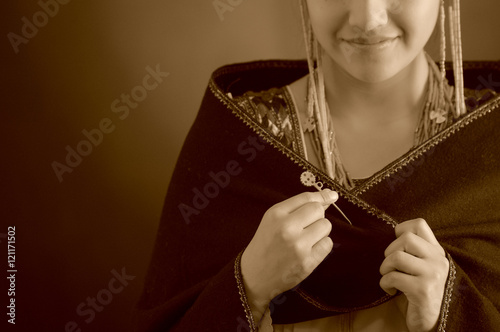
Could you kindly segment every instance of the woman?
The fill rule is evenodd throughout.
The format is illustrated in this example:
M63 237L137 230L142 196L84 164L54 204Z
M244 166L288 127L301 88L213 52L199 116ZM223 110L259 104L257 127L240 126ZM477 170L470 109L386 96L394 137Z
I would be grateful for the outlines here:
M447 83L443 56L439 69L423 50L435 28L441 32L441 50L444 55L445 4L435 0L327 0L309 0L301 2L308 61L265 61L223 67L213 74L199 114L185 142L168 192L154 254L140 307L143 325L147 330L200 331L493 331L500 326L500 268L498 262L500 254L500 189L498 130L500 100L493 91L476 88L484 75L498 75L498 63L483 70L467 68L462 76L458 1L454 3L448 15L451 25L455 88ZM303 185L315 186L320 191L312 192Z

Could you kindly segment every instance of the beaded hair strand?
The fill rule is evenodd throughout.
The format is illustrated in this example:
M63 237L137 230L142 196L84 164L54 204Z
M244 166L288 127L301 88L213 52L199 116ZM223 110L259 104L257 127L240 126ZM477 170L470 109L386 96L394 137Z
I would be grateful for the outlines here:
M453 0L453 5L448 7L449 15L450 36L452 55L454 76L455 80L455 105L456 111L455 116L458 117L466 113L466 109L464 95L463 63L462 48L461 26L460 11L460 0Z
M446 72L446 23L445 25L446 17L445 4L445 0L441 0L440 13L440 32L441 36L440 47L440 72L441 76L440 87L440 98L441 104L444 108L445 103L444 88L447 83Z
M324 127L317 131L320 135L320 143L323 150L327 156L332 154L329 147L328 129L328 122L326 106L326 102L324 84L324 78L320 69L316 70L315 66L319 66L321 61L320 56L320 47L314 37L307 10L306 0L299 0L300 5L303 31L306 50L309 73L308 94L308 117L314 116L317 120L315 125ZM329 176L333 178L333 167L331 158L324 158L324 162L326 170Z

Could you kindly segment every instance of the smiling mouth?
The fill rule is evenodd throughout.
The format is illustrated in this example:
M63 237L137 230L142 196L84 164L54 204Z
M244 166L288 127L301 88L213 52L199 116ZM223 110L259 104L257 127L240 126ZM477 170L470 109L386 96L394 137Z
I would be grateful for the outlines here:
M349 39L345 39L343 40L351 44L364 45L365 45L369 46L382 44L386 42L390 42L396 39L398 37L378 37L374 38L361 38Z
M365 50L366 51L372 51L381 50L386 48L393 44L399 37L375 37L371 38L364 38L346 39L342 39L342 41L357 49L361 51Z

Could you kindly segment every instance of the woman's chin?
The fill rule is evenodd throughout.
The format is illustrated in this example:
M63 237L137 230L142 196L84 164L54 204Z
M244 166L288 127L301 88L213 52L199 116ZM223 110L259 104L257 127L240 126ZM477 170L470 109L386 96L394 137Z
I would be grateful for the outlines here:
M405 66L393 61L395 60L375 59L370 60L351 57L347 62L345 58L332 58L328 66L332 66L337 69L333 70L339 74L342 73L348 77L357 81L368 83L381 83L389 80L403 70Z
M373 84L385 82L397 75L398 71L393 68L389 66L365 66L367 67L355 68L349 68L347 71L352 77L359 81L367 83L373 83Z

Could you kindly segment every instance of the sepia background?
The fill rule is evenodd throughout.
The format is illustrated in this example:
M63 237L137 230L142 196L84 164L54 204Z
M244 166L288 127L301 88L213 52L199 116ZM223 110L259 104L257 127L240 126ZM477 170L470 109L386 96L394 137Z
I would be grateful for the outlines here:
M16 284L16 330L65 331L67 324L77 326L83 331L132 331L132 311L140 293L151 253L168 183L183 141L194 119L211 72L223 64L270 58L302 58L304 54L296 0L196 0L192 1L164 0L59 1L58 7L48 7L52 15L37 14L44 4L58 3L54 0L30 1L6 0L1 15L1 90L0 243L0 275L6 274L7 226L16 226L16 266L18 270ZM500 60L500 3L496 0L463 1L462 6L464 60ZM134 277L93 316L77 314L76 307L86 308L87 299L104 294L115 274L123 271ZM124 119L111 108L117 98L135 91L141 100ZM88 154L58 177L52 165L64 165L69 149L77 149L79 145ZM148 68L166 73L147 94L140 88ZM90 147L81 142L86 139L82 131L93 132L101 126L110 133L95 136L96 144ZM0 307L5 308L7 302L5 277L1 277ZM24 28L29 37L22 40L24 24L35 21L40 25L34 29ZM1 327L6 322L5 313L1 312ZM229 6L218 13L215 6Z

